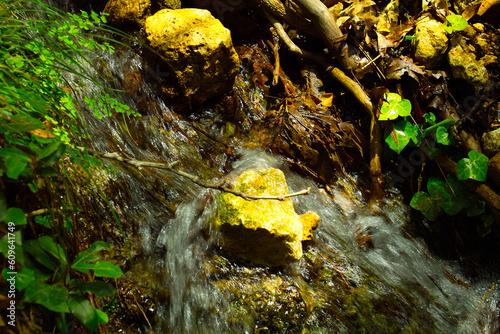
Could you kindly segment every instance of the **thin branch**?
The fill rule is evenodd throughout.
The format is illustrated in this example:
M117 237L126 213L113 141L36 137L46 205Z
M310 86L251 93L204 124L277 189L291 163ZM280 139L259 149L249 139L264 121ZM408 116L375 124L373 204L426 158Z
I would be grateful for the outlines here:
M295 193L278 195L250 195L234 189L226 185L226 180L218 183L209 183L202 181L199 177L183 171L174 168L180 161L176 161L169 163L162 163L136 160L134 159L125 158L116 152L109 153L93 151L95 150L82 147L76 147L82 152L86 152L91 155L107 159L118 161L132 166L140 170L144 167L148 167L160 169L164 169L188 179L192 182L202 187L223 191L243 198L246 200L256 200L260 199L277 200L283 201L287 198L302 195L310 194L311 188L304 189Z

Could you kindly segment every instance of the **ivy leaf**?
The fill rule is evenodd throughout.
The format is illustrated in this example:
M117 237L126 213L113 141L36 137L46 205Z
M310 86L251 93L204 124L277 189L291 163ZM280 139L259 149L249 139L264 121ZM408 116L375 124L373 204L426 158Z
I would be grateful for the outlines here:
M26 225L27 222L25 214L20 208L9 208L6 212L5 222L12 222L17 225Z
M450 139L448 131L445 126L439 126L436 131L436 141L441 144L444 145L450 145Z
M487 170L488 166L489 159L484 155L474 150L468 152L468 158L463 158L457 163L456 172L458 179L461 180L472 179L483 182L486 181Z
M417 210L421 211L422 213L428 220L433 221L438 218L442 211L435 201L430 197L428 193L424 192L418 192L414 194L414 195L410 203L410 206Z
M410 140L416 136L417 128L413 126L409 121L402 121L398 122L390 133L387 130L385 133L385 141L392 150L399 154L406 147Z
M426 113L423 115L425 122L429 123L430 125L434 125L436 121L436 116L431 112L427 113Z
M385 101L383 103L380 112L379 120L393 120L400 116L409 116L411 113L411 102L406 99L402 99L400 95L395 93L386 93L384 96Z
M447 32L451 34L454 31L458 31L462 30L466 28L468 24L467 20L461 15L448 15L446 18L447 21L445 22L444 27Z

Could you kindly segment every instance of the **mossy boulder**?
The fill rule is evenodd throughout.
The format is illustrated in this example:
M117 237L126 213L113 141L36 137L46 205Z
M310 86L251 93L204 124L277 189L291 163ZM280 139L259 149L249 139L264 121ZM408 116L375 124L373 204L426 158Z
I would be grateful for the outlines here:
M452 39L450 49L448 53L448 61L452 70L453 77L465 80L471 84L476 85L483 85L487 83L489 79L488 71L481 61L476 59L477 58L474 52L474 47L468 44L467 40L462 36L457 36Z
M448 47L448 38L442 23L434 20L423 20L416 23L415 34L417 38L412 41L412 48L414 52L415 59L428 69L434 69L438 68Z
M222 193L218 199L219 209L212 222L216 229L220 231L222 237L221 244L223 248L236 255L258 264L273 266L285 265L298 260L302 257L302 243L305 234L306 239L310 239L311 229L315 227L320 219L316 213L306 213L302 219L295 211L290 197L282 201L270 199L247 200L229 193ZM282 170L272 168L260 170L251 169L240 174L234 183L234 189L250 195L265 196L275 196L290 193Z
M163 9L146 19L145 29L151 46L162 55L172 75L162 85L162 90L170 100L180 107L191 107L201 104L208 99L231 90L235 77L239 70L239 58L233 46L230 31L226 28L206 10L191 8L184 8L175 10Z
M152 5L151 0L109 0L104 9L104 13L109 13L108 22L111 24L120 27L125 27L130 25L137 26L143 26L145 22L146 17L151 14L151 7Z

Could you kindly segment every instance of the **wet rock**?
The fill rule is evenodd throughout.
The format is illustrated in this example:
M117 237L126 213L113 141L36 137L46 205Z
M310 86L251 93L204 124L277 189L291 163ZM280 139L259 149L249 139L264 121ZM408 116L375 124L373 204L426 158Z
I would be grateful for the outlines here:
M180 106L189 107L198 105L210 98L228 91L232 88L236 74L239 70L239 59L233 46L230 31L223 26L220 21L214 18L209 11L191 8L173 10L163 9L146 19L145 30L148 36L151 46L163 56L172 74L168 80L162 84L162 91Z
M484 133L482 137L483 147L485 154L489 155L491 156L500 151L500 128L498 129Z
M143 26L145 22L147 16L151 15L151 0L109 0L104 9L104 13L109 13L108 22L111 24L116 26L123 27L132 24L136 26Z
M463 79L474 85L482 85L487 83L489 78L487 70L481 61L476 59L476 55L474 53L474 48L468 45L464 37L458 35L453 38L451 42L451 46L447 56L448 57L448 61L452 69L453 76L458 79Z
M302 258L302 242L304 233L310 239L310 230L319 222L318 214L309 213L301 219L295 211L290 197L283 201L273 200L247 200L229 193L222 193L219 198L220 209L211 223L222 233L222 247L231 252L241 257L259 264L274 266L285 265ZM289 192L283 172L274 168L270 168L263 170L248 170L240 175L235 182L234 187L235 189L251 195L273 195L288 194ZM306 226L303 231L303 221Z
M442 23L434 20L421 20L416 26L415 36L418 37L412 41L412 47L414 51L415 59L428 69L435 69L439 66L448 47L448 38Z

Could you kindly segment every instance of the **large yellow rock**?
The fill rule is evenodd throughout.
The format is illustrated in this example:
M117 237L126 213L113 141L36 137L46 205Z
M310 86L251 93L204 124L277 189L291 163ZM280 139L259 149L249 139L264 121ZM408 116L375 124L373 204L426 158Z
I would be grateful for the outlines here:
M434 20L426 20L428 19L417 22L415 32L416 39L412 40L412 47L414 51L414 55L416 60L426 67L426 69L434 69L438 68L448 47L448 38L442 23Z
M310 229L317 224L319 217L315 214L311 215L303 220L308 222L304 230L301 218L295 212L291 198L282 201L265 199L253 200L247 200L229 193L222 193L219 198L219 210L212 222L213 226L220 231L222 239L221 245L225 249L241 257L259 264L274 266L285 265L301 258L303 235L310 236ZM262 170L250 169L239 175L235 182L234 188L250 195L278 195L290 193L282 170L271 168Z
M175 98L177 102L182 101L191 106L197 105L214 96L229 91L232 87L236 75L239 70L239 59L233 46L230 31L223 26L220 21L214 18L209 11L195 8L186 8L177 10L163 9L146 19L145 30L152 47L162 55L175 76L175 83L170 83L163 86L162 90L169 98Z

